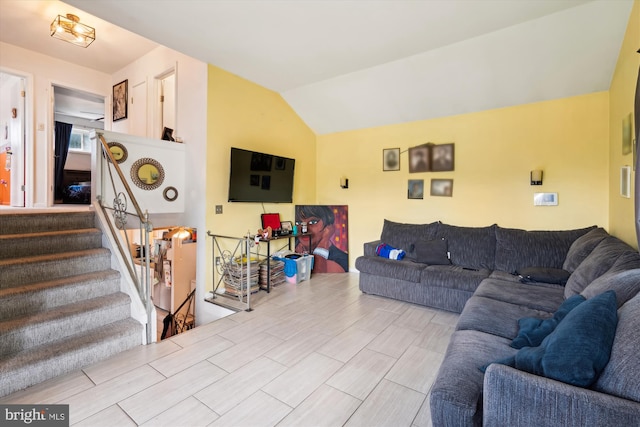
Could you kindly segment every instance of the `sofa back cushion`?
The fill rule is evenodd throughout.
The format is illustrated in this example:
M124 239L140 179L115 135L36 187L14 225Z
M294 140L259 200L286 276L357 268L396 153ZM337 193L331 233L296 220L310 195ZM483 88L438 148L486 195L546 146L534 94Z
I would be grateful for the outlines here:
M512 273L527 267L544 267L562 269L569 250L574 241L595 228L595 226L580 229L556 231L530 231L518 229L503 228L498 226L496 230L496 242L495 269Z
M640 398L640 360L638 356L638 349L640 345L640 301L640 294L624 304L618 311L618 323L609 361L594 386L596 390L609 394L639 402Z
M616 271L614 267L587 286L580 294L587 299L604 292L608 290L614 290L616 294L617 305L620 307L640 292L640 268L618 271ZM640 254L635 254L639 262L640 264ZM626 257L625 253L619 260Z
M603 228L598 227L579 237L574 241L570 247L563 265L563 269L572 273L584 259L594 250L597 245L609 235Z
M444 224L440 224L438 230L438 238L442 238L447 241L450 258L452 264L466 268L494 270L495 246L495 231L496 225L484 227L463 227Z
M633 248L614 236L609 236L602 240L595 248L573 272L569 278L565 287L565 298L582 292L589 284L612 268L620 256L626 253L631 253L636 252ZM627 261L626 257L621 259L620 263L626 265ZM620 272L624 268L621 266L615 269Z
M431 240L435 238L438 230L439 222L427 224L409 224L393 222L385 219L380 239L382 243L388 244L396 248L404 250L406 254L406 259L416 260L415 242L425 240Z

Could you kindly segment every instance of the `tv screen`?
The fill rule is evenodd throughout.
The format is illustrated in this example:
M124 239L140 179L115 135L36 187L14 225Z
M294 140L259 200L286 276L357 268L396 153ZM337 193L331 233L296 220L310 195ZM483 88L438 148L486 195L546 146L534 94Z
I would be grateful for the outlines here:
M230 159L229 202L260 202L283 203L292 203L295 159L241 149L232 147Z

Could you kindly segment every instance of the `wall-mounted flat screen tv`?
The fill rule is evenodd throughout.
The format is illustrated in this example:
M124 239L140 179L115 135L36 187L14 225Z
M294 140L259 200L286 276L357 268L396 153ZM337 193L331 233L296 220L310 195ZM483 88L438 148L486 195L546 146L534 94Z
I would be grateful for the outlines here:
M259 202L282 203L292 203L295 162L294 159L231 147L230 172L228 202Z

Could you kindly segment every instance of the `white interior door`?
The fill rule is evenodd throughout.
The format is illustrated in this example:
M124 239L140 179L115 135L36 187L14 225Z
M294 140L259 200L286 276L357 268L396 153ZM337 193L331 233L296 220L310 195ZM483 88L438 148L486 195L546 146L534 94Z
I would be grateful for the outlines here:
M130 104L131 126L130 131L132 135L143 137L147 137L147 85L145 80L133 86L132 89Z

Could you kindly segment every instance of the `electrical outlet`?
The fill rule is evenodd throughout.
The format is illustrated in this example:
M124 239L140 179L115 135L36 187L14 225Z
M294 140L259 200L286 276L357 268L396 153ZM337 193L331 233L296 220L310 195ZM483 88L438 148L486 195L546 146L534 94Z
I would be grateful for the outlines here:
M215 213L218 214L222 214L223 212L223 206L221 205L216 205L215 208Z
M218 265L216 266L220 265L220 257L215 257L215 265Z

